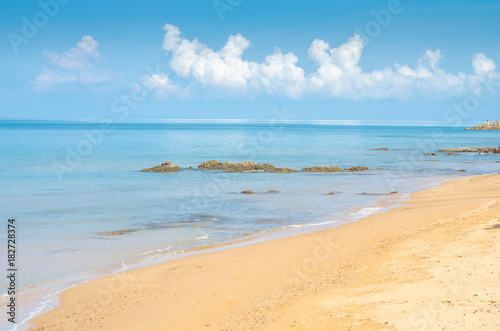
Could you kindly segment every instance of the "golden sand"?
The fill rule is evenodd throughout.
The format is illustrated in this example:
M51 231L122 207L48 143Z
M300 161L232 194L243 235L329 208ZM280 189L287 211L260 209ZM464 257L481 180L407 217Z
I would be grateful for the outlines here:
M500 174L463 178L445 183L433 189L415 193L403 206L334 228L211 253L201 254L108 276L79 285L64 292L61 297L62 306L33 320L39 330L323 330L500 330Z

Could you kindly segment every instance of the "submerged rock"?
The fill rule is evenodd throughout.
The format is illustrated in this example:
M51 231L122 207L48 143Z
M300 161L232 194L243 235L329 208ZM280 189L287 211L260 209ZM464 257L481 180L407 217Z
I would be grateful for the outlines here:
M329 193L325 193L322 195L335 195L335 192L327 192Z
M448 153L485 153L500 154L500 147L497 148L493 147L463 147L461 148L449 149L445 149L439 150L439 152Z
M240 193L245 194L253 194L256 193L250 190L245 190Z
M370 193L364 192L356 194L358 195L362 195L377 196L385 196L393 194L396 194L400 192L396 191L392 191L394 192L386 193Z
M268 193L270 194L279 193L278 191L274 190L270 190L265 193Z
M344 172L344 170L338 167L334 166L314 166L316 167L311 167L303 168L302 171L307 172Z
M106 232L100 232L97 234L108 236L113 236L122 235L128 233L136 232L139 230L135 229L125 229L121 230Z
M367 167L358 166L356 167L346 168L343 170L352 172L359 171L365 171L370 169Z
M427 153L424 155L429 156L434 156L437 154L435 153Z
M383 147L381 148L377 148L371 149L369 150L378 151L385 151L390 149L387 147Z
M181 168L183 167L179 167L169 161L170 162L165 162L160 165L151 168L147 168L140 170L143 172L175 172L183 169Z
M280 168L273 168L275 167L268 169L264 170L267 172L284 173L293 173L298 171L296 170L284 167Z

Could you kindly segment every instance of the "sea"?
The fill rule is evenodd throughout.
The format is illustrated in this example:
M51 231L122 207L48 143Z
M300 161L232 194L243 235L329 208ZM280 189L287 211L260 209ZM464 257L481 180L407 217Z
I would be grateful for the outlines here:
M0 328L7 330L28 328L29 319L56 306L61 290L100 276L205 251L225 248L336 226L397 206L415 191L433 187L444 181L465 176L500 172L500 155L458 154L439 153L438 149L466 147L499 147L500 131L465 131L466 123L410 122L285 121L277 119L268 121L238 121L234 120L117 122L69 121L0 121L0 256L7 276L7 259L8 219L15 219L16 235L15 249L17 324L7 323L5 316L0 319ZM231 173L196 169L199 164L208 160L266 163L298 170L311 166L368 167L368 171L333 173L278 173L256 172ZM140 172L141 169L157 165L170 160L184 170L171 173ZM0 287L2 308L8 301L8 279L4 276ZM241 194L249 189L255 194Z

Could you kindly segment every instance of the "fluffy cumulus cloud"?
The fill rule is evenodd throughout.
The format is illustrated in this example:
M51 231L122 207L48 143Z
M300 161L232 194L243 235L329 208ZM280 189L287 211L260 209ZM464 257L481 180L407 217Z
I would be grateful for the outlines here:
M171 54L170 66L174 73L184 78L193 78L205 86L213 86L245 93L250 89L263 89L269 93L283 93L293 96L300 95L306 82L303 69L296 65L298 58L292 53L284 54L278 50L266 57L264 62L260 63L243 60L242 56L244 51L250 47L250 42L240 34L229 37L225 45L218 51L214 51L196 39L192 41L181 38L181 31L175 26L167 24L163 27L166 32L164 37L163 48Z
M142 82L142 88L143 88L149 91L156 91L159 96L163 96L175 94L182 96L186 96L188 92L187 88L182 88L178 85L173 83L171 79L165 74L161 73L151 74L143 77ZM137 88L141 88L141 86L136 86Z
M42 72L37 76L33 82L33 86L36 91L43 92L54 89L63 84L71 84L80 83L88 85L100 85L111 82L114 78L114 74L106 69L100 68L96 65L101 58L101 54L97 51L99 43L90 36L84 36L81 41L77 42L76 46L61 54L44 51L43 55L48 62L42 66Z
M205 87L213 87L235 93L244 93L253 92L282 95L297 98L303 95L318 95L349 98L404 98L417 95L434 96L454 96L475 91L485 79L500 78L493 60L480 53L475 55L472 62L473 74L445 72L439 65L443 56L439 50L427 50L414 66L397 64L378 70L366 72L359 66L364 46L364 40L356 33L343 44L335 48L322 40L314 40L309 47L308 54L316 67L315 71L307 73L298 65L298 58L291 52L285 54L277 49L261 62L248 61L243 58L243 54L252 43L240 34L229 37L225 45L219 50L213 50L196 39L190 40L183 38L178 27L167 23L163 28L165 32L163 43L164 50L171 55L170 66L174 73L183 78L195 80ZM158 88L175 85L165 76ZM152 84L156 84L158 77L152 80Z

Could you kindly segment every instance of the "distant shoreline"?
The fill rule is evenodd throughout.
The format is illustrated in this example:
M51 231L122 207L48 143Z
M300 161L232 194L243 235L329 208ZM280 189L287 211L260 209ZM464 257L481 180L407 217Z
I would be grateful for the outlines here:
M487 121L481 124L470 128L466 128L465 130L478 131L495 131L500 130L500 121L496 120L497 121Z

